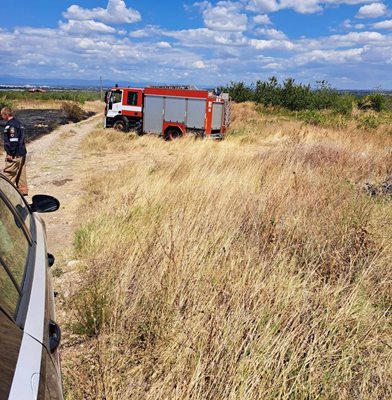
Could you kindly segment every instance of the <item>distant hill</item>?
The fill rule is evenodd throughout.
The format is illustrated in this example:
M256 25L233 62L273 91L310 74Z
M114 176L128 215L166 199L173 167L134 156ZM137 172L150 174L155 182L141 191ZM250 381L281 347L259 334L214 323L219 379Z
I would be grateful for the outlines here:
M117 83L119 87L143 87L151 85L167 85L171 84L192 85L198 86L205 89L211 89L211 87L206 87L202 85L198 85L194 82L158 82L154 81L142 82L108 80L103 78L101 84L99 77L96 79L62 79L24 78L12 76L0 75L0 90L17 90L29 88L40 87L51 89L86 89L97 90L101 88L113 88ZM361 97L376 91L386 94L392 95L392 90L357 89L339 89L338 92L343 93L351 93L357 96Z

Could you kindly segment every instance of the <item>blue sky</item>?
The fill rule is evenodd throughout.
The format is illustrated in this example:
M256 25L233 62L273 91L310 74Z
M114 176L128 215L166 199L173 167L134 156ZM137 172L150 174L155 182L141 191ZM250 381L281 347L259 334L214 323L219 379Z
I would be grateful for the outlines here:
M13 76L35 80L46 78L71 79L109 80L133 83L151 82L192 84L199 85L220 85L235 81L250 83L276 75L280 81L291 76L298 82L314 84L319 80L325 80L338 89L392 89L392 1L362 0L238 0L234 1L150 0L33 0L0 0L2 15L0 26L0 76Z

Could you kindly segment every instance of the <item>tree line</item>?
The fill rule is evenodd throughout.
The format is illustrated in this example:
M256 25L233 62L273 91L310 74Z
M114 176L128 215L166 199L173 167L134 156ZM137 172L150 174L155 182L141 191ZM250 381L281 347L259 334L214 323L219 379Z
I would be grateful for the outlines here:
M333 110L340 114L350 114L354 106L366 110L370 109L379 112L387 109L391 109L392 102L391 97L378 92L371 93L365 96L360 97L351 93L342 93L335 89L325 80L317 81L315 88L301 83L296 83L294 78L288 78L281 83L273 76L264 81L259 80L254 84L248 85L243 82L232 82L222 89L230 95L231 100L238 102L252 101L267 107L281 107L291 111L312 110Z

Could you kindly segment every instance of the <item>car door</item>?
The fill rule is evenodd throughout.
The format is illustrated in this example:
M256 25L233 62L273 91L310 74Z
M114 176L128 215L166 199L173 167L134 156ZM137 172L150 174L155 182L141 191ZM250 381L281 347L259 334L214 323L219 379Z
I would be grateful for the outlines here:
M18 318L19 311L23 310L22 299L27 297L25 286L27 267L33 248L33 242L24 221L30 222L30 217L27 205L23 203L23 199L13 204L8 195L13 193L14 188L9 186L7 181L0 179L0 296L2 341L1 346L1 364L6 372L7 379L3 381L4 371L1 380L3 393L9 393L3 398L15 398L15 392L22 398L30 399L38 390L38 386L32 385L34 374L39 374L42 345L22 330L25 321ZM15 381L27 383L22 393L15 387L23 385L15 385ZM8 347L12 348L12 362L9 358L7 351ZM15 335L16 339L10 336Z
M44 224L36 214L32 214L28 205L9 181L0 176L0 320L0 365L2 370L1 379L1 399L62 399L61 381L57 349L50 345L54 319L53 292L48 279L48 259L46 249L46 238ZM55 338L59 336L58 331L54 331ZM7 353L7 347L11 348L13 352Z

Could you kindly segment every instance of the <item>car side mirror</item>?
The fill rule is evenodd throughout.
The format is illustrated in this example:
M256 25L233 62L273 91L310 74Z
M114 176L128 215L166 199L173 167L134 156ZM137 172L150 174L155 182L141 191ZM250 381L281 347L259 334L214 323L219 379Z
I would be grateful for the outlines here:
M34 195L32 198L32 204L29 205L31 212L38 212L43 213L52 212L58 210L60 206L60 202L55 198L51 196L47 195L37 194L39 195Z

